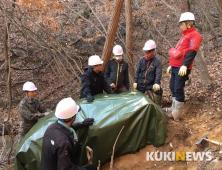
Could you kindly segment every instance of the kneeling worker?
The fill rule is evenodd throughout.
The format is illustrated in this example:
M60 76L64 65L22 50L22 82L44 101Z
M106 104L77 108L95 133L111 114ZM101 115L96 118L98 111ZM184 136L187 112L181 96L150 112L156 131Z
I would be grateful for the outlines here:
M58 119L58 121L50 125L47 129L44 135L43 140L42 148L41 165L41 170L59 170L63 169L76 170L91 170L95 169L93 164L87 165L83 167L75 165L74 162L74 152L75 154L74 146L74 142L77 142L78 140L77 136L75 132L71 126L75 120L76 118L76 114L81 110L80 106L76 104L74 100L70 97L62 100L58 103L56 108L55 115ZM93 118L91 123L92 124L94 119Z

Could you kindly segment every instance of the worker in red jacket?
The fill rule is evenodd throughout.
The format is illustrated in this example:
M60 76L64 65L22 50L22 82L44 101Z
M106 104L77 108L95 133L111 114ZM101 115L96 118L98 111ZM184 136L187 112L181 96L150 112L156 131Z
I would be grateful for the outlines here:
M194 59L197 53L199 48L202 41L202 37L201 36L196 30L194 27L195 23L195 19L194 15L190 12L186 12L181 14L180 21L179 19L180 28L182 31L183 36L182 37L179 41L176 46L176 48L171 49L169 52L170 56L169 65L170 65L167 70L167 74L171 74L170 83L170 89L172 93L172 98L173 102L171 108L167 108L164 110L170 114L168 116L172 119L177 120L181 117L184 106L185 95L184 92L185 82L190 78L188 77L191 72L192 67Z

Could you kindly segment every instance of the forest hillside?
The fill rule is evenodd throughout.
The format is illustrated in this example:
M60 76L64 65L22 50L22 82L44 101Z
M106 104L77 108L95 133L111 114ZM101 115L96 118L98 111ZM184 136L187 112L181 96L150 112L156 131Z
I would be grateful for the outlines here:
M130 89L132 86L136 67L140 57L144 56L142 48L147 40L152 39L156 42L157 46L155 54L162 62L163 73L161 84L163 95L162 107L171 106L171 93L169 89L169 76L166 72L169 60L168 50L175 46L181 36L181 31L179 27L179 18L181 13L188 11L194 13L196 19L195 26L203 39L201 46L195 60L192 72L185 88L186 98L186 108L180 123L170 120L168 127L168 137L165 144L159 148L149 146L134 154L125 155L114 160L114 169L173 169L216 169L222 166L218 148L212 144L211 150L215 153L214 157L218 161L206 162L146 162L146 152L151 151L198 151L194 143L207 133L211 139L222 141L220 124L222 119L221 112L221 100L222 96L221 89L222 71L222 0L157 0L153 1L137 0L61 0L57 1L45 0L1 0L0 5L0 80L0 126L2 138L0 140L0 169L13 169L15 149L18 143L17 139L19 124L19 116L17 108L18 103L25 97L21 87L27 80L35 83L38 89L37 97L43 102L45 106L53 110L61 99L70 96L75 100L79 99L81 87L81 78L84 68L88 67L87 62L89 56L96 54L100 56L106 63L112 56L110 49L117 44L121 45L124 50L124 59L129 63L130 75ZM101 169L109 169L109 162L101 167Z

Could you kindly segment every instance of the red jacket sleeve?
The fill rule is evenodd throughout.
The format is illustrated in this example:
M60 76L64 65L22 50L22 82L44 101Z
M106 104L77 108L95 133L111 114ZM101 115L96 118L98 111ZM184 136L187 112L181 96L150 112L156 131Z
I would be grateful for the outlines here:
M197 32L195 32L192 36L190 42L190 46L189 50L193 50L197 52L199 48L202 41L202 39L201 35Z

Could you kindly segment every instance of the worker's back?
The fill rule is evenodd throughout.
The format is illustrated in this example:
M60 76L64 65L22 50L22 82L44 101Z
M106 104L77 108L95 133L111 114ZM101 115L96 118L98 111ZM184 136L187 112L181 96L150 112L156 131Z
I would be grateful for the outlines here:
M50 170L71 169L75 169L75 167L78 167L71 161L74 161L74 140L73 133L70 131L65 127L57 122L48 127L44 135L43 140L42 150L41 165L41 170Z

